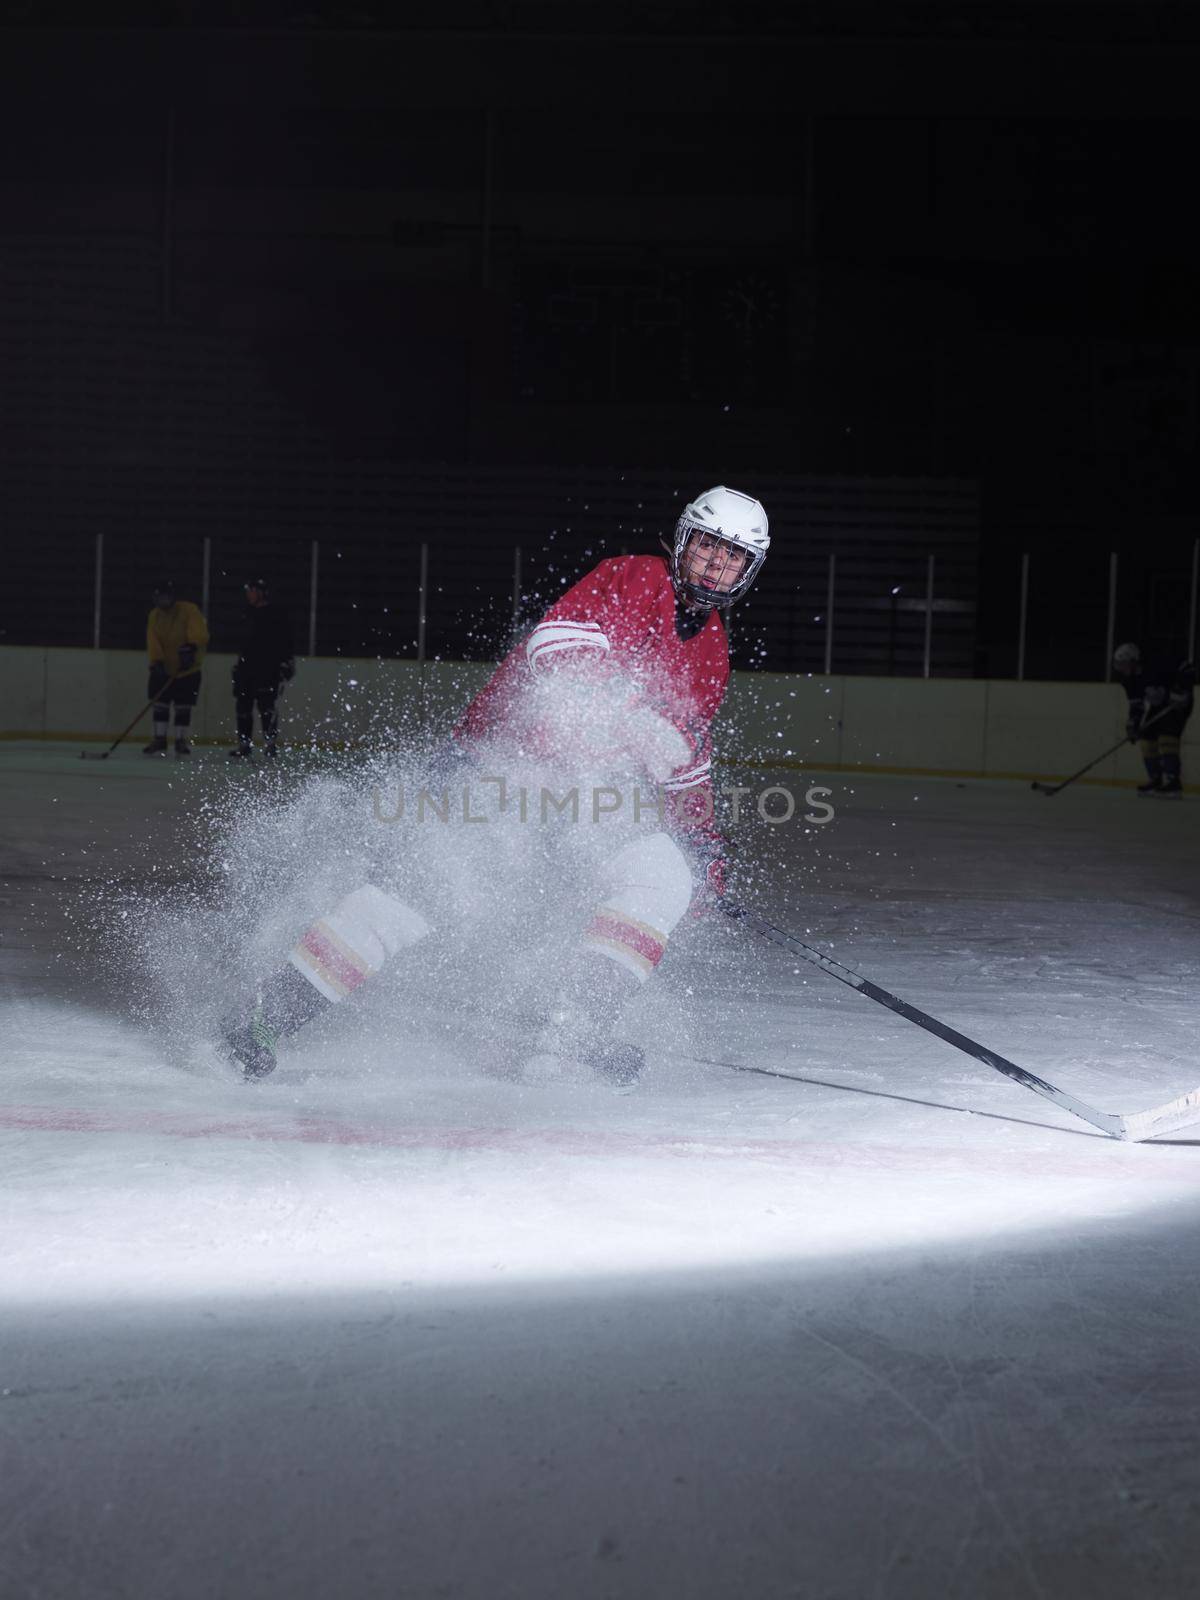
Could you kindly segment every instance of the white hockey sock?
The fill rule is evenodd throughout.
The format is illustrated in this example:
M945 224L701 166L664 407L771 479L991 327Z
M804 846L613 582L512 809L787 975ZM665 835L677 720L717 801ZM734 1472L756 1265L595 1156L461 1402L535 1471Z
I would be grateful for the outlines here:
M642 982L652 974L662 957L668 938L688 907L694 889L691 871L681 850L666 833L655 833L629 844L607 863L604 872L606 896L585 931L584 946L617 963Z
M429 925L417 911L373 886L363 886L345 897L326 918L315 921L292 951L288 961L327 999L336 1003L350 995L400 949L413 945L429 933Z

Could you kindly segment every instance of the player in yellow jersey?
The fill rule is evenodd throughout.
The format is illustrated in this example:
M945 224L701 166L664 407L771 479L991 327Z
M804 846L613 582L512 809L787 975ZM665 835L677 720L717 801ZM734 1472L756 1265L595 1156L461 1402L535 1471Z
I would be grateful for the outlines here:
M209 636L208 627L199 607L189 601L176 599L174 582L165 578L156 584L147 624L147 650L149 663L148 698L153 701L153 737L142 753L151 756L166 756L171 712L174 705L176 756L190 756L189 734L192 709L196 703L201 681L201 668Z

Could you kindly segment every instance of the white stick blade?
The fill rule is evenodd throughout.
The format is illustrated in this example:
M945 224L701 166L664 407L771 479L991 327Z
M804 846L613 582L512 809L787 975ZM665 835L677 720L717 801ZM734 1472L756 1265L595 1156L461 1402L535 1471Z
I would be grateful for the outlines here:
M1122 1119L1125 1138L1132 1141L1141 1141L1200 1123L1200 1087L1160 1107L1127 1115Z

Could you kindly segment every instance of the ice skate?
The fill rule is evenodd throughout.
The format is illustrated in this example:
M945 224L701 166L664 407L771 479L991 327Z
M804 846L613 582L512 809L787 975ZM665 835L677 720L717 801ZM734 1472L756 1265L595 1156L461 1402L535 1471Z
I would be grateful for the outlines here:
M225 1059L240 1067L246 1081L257 1081L271 1074L277 1066L277 1050L279 1030L271 1026L266 1017L262 1000L260 995L249 1014L227 1021L222 1028L217 1050Z
M590 1020L581 1007L560 999L551 1009L535 1039L532 1052L522 1063L519 1075L524 1081L534 1083L577 1083L587 1081L592 1074L585 1059L591 1028Z
M588 1063L595 1077L615 1090L624 1093L632 1092L639 1084L645 1065L645 1056L641 1048L631 1043L622 1041L611 1042L592 1051Z
M254 751L252 745L247 742L242 742L229 751L227 759L231 761L243 761L252 762L254 758Z
M535 1041L534 1049L523 1065L521 1076L528 1082L582 1082L599 1080L627 1090L637 1084L645 1059L638 1047L613 1037L623 1007L635 986L625 971L607 959L589 956L578 960Z
M142 754L146 756L166 756L168 745L166 736L159 736L155 735L147 745L143 747Z
M519 1076L525 1082L547 1084L568 1084L600 1081L619 1091L630 1092L637 1086L644 1068L644 1053L638 1046L622 1041L589 1040L556 1028L553 1021L538 1039L536 1051L521 1065Z
M176 737L175 744L175 753L176 757L190 757L192 754L192 747L187 737Z
M1160 778L1152 778L1137 787L1137 794L1141 797L1147 797L1160 794L1164 788Z
M588 1081L591 1075L590 1070L578 1055L569 1054L561 1045L554 1049L557 1041L549 1040L546 1048L541 1048L525 1059L516 1075L523 1082L543 1085L576 1084Z
M1163 781L1156 792L1158 798L1177 800L1182 799L1182 783L1179 778L1167 779Z
M267 1077L276 1068L279 1040L303 1027L328 1007L329 1001L289 962L262 982L251 1006L223 1022L216 1048L226 1059L240 1066L248 1082Z

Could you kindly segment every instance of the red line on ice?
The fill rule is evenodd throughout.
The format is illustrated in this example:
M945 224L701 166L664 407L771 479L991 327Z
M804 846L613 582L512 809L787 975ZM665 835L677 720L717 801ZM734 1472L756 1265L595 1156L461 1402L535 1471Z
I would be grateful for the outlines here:
M767 1158L801 1167L887 1169L943 1177L953 1173L1101 1178L1113 1174L1110 1157L1119 1160L1121 1177L1179 1183L1182 1175L1174 1164L1169 1168L1139 1160L1148 1147L1115 1145L1097 1135L1094 1145L1078 1157L1057 1156L1051 1165L1044 1151L989 1153L967 1147L855 1145L817 1141L745 1139L706 1135L662 1134L546 1127L521 1129L499 1127L353 1126L303 1114L283 1121L210 1119L163 1112L115 1113L74 1108L28 1106L0 1108L0 1128L26 1131L115 1134L309 1143L414 1150L521 1152L553 1151L586 1156L662 1155L692 1157Z

